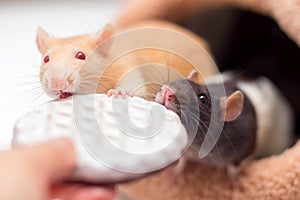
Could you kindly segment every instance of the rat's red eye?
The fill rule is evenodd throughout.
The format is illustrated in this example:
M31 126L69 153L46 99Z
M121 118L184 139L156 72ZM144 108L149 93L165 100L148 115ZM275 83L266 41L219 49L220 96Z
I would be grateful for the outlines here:
M48 55L44 57L44 63L48 63L50 59L49 56L50 55Z
M78 51L75 57L76 59L85 60L86 58L85 54L83 52L79 51L79 53Z

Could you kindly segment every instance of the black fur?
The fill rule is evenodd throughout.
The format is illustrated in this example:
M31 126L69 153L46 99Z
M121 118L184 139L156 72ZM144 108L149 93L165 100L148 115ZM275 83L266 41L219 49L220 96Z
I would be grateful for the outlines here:
M220 93L223 86L225 88L226 96L228 96L238 90L237 85L237 80L232 80L228 81L223 84L211 84L207 86L203 85L199 85L186 79L182 79L171 83L167 85L176 94L176 98L173 102L174 106L170 108L179 115L183 124L186 128L189 135L189 139L193 141L188 151L188 153L196 160L212 166L224 167L230 164L239 165L241 161L249 156L253 153L255 146L257 127L255 109L247 97L244 93L244 101L243 110L239 117L233 121L229 122L225 122L222 129L220 101L224 97ZM205 158L201 159L198 158L199 151L209 126L212 122L210 130L214 132L221 130L221 134L212 150ZM208 103L205 104L200 100L199 95L206 95L208 98ZM195 138L193 138L193 131L197 131ZM212 106L216 106L212 114Z

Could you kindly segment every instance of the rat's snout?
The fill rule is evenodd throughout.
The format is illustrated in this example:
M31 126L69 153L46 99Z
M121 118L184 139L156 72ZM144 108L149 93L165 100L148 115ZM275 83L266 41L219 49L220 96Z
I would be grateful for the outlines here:
M61 77L54 74L46 74L50 76L44 76L44 78L42 80L44 89L49 96L57 97L57 95L59 95L64 94L62 95L68 94L68 96L69 96L75 92L76 80L72 75L65 76Z
M161 104L166 106L168 104L173 102L176 97L174 92L169 86L165 85L161 88L160 92L157 93L156 98L156 102L157 102Z
M161 89L163 89L162 93L163 91L163 96L166 102L167 101L173 101L176 96L175 95L175 94L172 90L172 89L167 86L166 86Z
M176 96L176 91L171 87L167 85L163 85L161 89L157 94L155 98L155 100L156 102L161 104L167 108L168 109L173 111L178 114L180 113L180 106Z
M50 87L50 88L54 90L58 90L64 88L66 84L65 85L64 80L57 79L55 78L51 78L48 82L50 83L48 83Z
M48 80L48 84L49 84L51 90L60 91L60 90L65 91L65 90L69 91L74 89L74 85L73 81L74 80L70 81L67 79L52 78Z

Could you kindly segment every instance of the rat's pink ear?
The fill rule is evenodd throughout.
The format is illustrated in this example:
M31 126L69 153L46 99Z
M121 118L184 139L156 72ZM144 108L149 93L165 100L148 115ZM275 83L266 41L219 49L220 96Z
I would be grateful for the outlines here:
M111 38L115 31L113 25L111 24L106 24L104 28L98 31L93 35L94 37L97 50L104 56L106 55L110 48L112 44L112 40Z
M222 98L220 103L221 113L221 121L232 121L236 119L241 113L243 109L244 99L244 95L241 91L237 91L227 97Z
M200 79L200 75L198 71L196 70L192 70L187 78L187 79L196 83L200 83L200 81L202 80L202 76Z
M36 38L36 42L38 49L40 52L40 53L44 54L45 53L47 49L47 45L49 38L50 38L48 33L40 27L38 27Z

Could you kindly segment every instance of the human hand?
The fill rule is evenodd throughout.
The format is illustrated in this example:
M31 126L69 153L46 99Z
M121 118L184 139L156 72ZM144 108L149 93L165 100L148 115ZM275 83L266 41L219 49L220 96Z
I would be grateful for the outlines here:
M10 151L4 152L0 154L0 199L19 200L17 199L28 200L46 200L54 198L67 200L96 199L104 200L113 199L114 195L113 188L108 188L94 187L77 184L58 184L71 174L75 166L75 153L71 142L67 139L59 139L57 140L25 148L16 148Z

